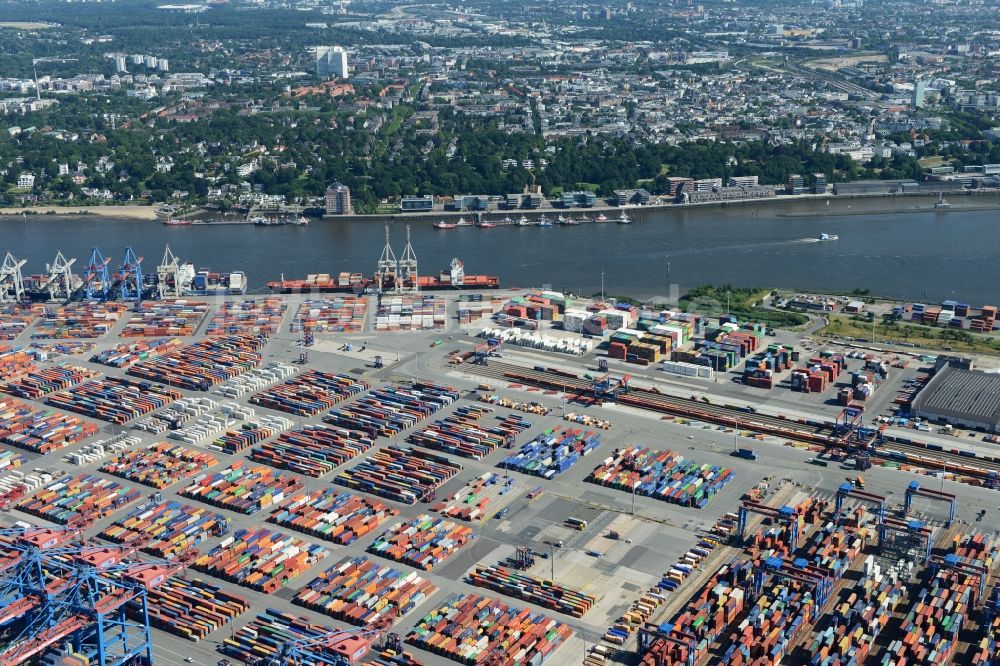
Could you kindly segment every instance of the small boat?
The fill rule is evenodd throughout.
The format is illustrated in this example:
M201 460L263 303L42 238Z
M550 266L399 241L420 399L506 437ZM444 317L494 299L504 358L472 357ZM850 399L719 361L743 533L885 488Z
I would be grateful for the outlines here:
M529 220L526 216L523 215L518 218L516 225L519 226L528 226L531 224Z
M564 224L567 218L562 214L560 213L557 218L557 223L560 224Z
M505 224L513 224L514 220L508 215L501 220Z
M944 199L943 194L941 194L938 201L934 205L934 209L946 209L950 208L951 204Z
M596 216L595 221L601 223L605 222L609 219L602 213L600 213Z
M553 226L552 222L548 219L546 215L543 214L536 222L537 226L544 227L548 227Z
M818 239L820 241L834 241L839 240L839 236L834 234L830 234L823 232Z
M495 228L497 225L497 223L490 220L485 220L480 221L476 226L483 228Z
M466 220L464 216L459 218L455 226L473 226L473 222Z
M444 230L449 230L457 228L457 224L444 221L445 220L441 220L433 224L433 229Z
M174 226L182 226L191 225L192 223L190 220L174 218L168 218L163 221L163 225Z
M297 226L307 226L309 223L308 219L304 216L300 216L294 219L290 224Z
M560 222L560 224L568 226L573 226L581 224L580 220L572 217L563 217Z
M632 222L631 218L630 218L625 211L622 211L620 215L614 220L619 224L631 224Z

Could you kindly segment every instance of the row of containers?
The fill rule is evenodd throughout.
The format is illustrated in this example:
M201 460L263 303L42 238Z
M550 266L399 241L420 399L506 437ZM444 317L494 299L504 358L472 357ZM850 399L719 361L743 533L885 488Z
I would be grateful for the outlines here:
M99 372L83 367L65 363L47 368L32 367L18 377L7 382L1 389L6 393L18 397L35 400L40 400L52 393L70 388L84 381L98 376Z
M368 297L342 296L335 296L322 299L303 301L300 305L296 316L290 324L290 331L304 333L359 333L363 331L367 310Z
M206 329L206 334L210 336L272 336L278 333L288 303L284 298L271 297L260 299L250 299L224 302L213 315Z
M390 518L399 514L396 510L378 501L341 492L331 488L294 494L283 507L273 512L268 521L282 527L341 545L348 545L379 528Z
M43 454L53 452L97 434L97 427L74 416L63 414L54 410L43 410L13 399L0 398L0 442L29 451Z
M423 514L410 520L399 523L384 532L369 546L368 552L426 571L430 571L443 562L476 536L470 528L438 516Z
M426 382L416 381L408 385L388 385L372 391L351 403L324 416L323 421L337 427L358 431L373 439L380 436L393 437L458 400L460 396L458 389Z
M614 454L601 462L586 480L602 485L688 507L705 508L710 500L735 477L733 468L698 463L687 460L677 452L637 447L629 447L615 450Z
M173 388L148 382L115 377L89 380L68 390L50 395L46 400L48 404L73 412L119 425L153 412L182 397L181 393Z
M109 333L123 314L128 311L128 304L117 302L79 302L46 309L31 335L33 339L67 338L80 339L98 339Z
M790 380L792 389L803 392L816 393L824 392L835 384L839 376L846 371L847 362L844 354L832 354L826 352L818 356L809 359L806 366L793 370Z
M824 521L825 512L816 513L812 509L827 505L806 501L795 508L795 516L819 522L813 525L804 520L800 522L809 535L800 548L792 549L786 540L778 549L764 552L750 560L736 560L722 566L660 630L678 640L655 639L643 657L643 664L681 664L711 656L713 663L738 665L754 663L778 663L783 660L807 663L812 655L798 655L793 648L806 627L819 621L829 591L860 558L867 531ZM752 597L746 592L757 585L761 594Z
M102 530L99 536L114 543L137 548L157 557L173 559L213 536L221 536L228 532L229 523L225 516L201 507L195 507L176 501L148 503L133 509Z
M180 338L163 337L150 340L143 340L118 344L91 356L90 361L115 368L125 368L139 361L144 361L181 348L185 345Z
M183 497L199 500L211 505L244 514L250 515L271 506L280 504L292 494L304 490L304 483L297 477L279 473L269 467L261 466L253 466L243 461L234 461L225 469L200 475L189 485L178 493Z
M495 656L500 656L499 664L541 664L572 636L572 630L568 625L526 608L511 607L496 599L476 594L455 594L448 597L443 603L426 614L407 635L406 641L420 648L470 666L489 661Z
M146 448L124 452L101 467L101 471L138 483L158 489L166 488L182 480L196 475L217 464L218 460L209 453L167 443L161 442Z
M139 303L139 308L126 323L120 334L124 338L136 337L189 336L193 335L208 312L208 303L204 301L178 299L161 301L144 301Z
M532 425L517 415L510 415L504 418L498 417L499 423L483 423L482 418L493 413L493 409L473 404L460 407L447 417L410 434L407 441L419 446L476 460L481 460L501 447L512 448L518 435Z
M55 357L64 355L67 356L91 354L95 349L97 344L91 342L71 341L41 341L30 343L31 351L37 356L38 360L50 360Z
M306 571L328 555L328 551L322 547L279 532L264 528L239 529L223 539L219 545L193 560L192 568L252 589L270 594L278 591L292 579Z
M318 478L371 449L375 442L362 433L339 428L333 428L321 425L309 425L300 429L281 433L276 440L264 442L251 450L251 459L308 476Z
M13 341L25 330L32 325L36 319L42 315L44 308L42 304L36 303L26 307L19 303L5 303L0 305L0 340Z
M0 345L0 376L5 380L9 380L18 376L32 369L38 357L37 353L33 350L20 346Z
M791 369L793 361L799 361L799 353L794 351L791 346L772 343L764 350L747 359L744 366L743 379L745 384L759 388L772 389L777 375L785 370Z
M336 484L405 504L414 505L420 500L429 501L436 497L436 491L443 484L455 476L462 470L462 466L446 457L428 452L405 447L389 446L370 455L360 464L340 472L333 480Z
M552 479L569 469L601 444L600 435L596 432L558 426L544 432L529 442L521 446L517 453L506 457L499 463L500 467L517 471L546 479Z
M560 585L550 580L539 579L526 572L518 570L508 564L501 563L490 566L479 565L466 577L470 584L495 591L510 597L516 598L550 610L565 614L579 619L597 603L597 598L580 591Z
M362 639L355 641L344 640L332 645L321 639L333 632L332 628L313 624L306 618L268 608L229 637L224 639L218 649L226 656L248 663L255 663L259 660L277 656L289 641L301 641L309 643L309 656L300 666L319 666L332 664L357 663L364 658L369 648L368 642ZM351 647L350 653L345 649Z
M208 448L230 454L237 454L274 436L277 431L269 425L255 422L243 422L236 430L228 430L213 441Z
M227 336L219 338L209 338L165 354L132 364L127 371L129 375L179 388L207 391L212 387L242 374L260 365L262 358L260 352L265 340L256 336Z
M75 526L88 524L92 521L108 515L141 498L141 492L137 489L103 477L83 474L76 477L66 476L46 486L18 504L18 509L29 514L58 524Z
M365 556L347 558L323 572L307 585L301 588L293 599L294 603L339 620L358 626L389 624L413 610L437 591L435 586L416 572L405 572L371 561Z
M490 517L502 517L504 507L511 503L526 488L513 477L491 472L487 472L470 481L453 495L433 505L432 510L451 518L471 522L479 522Z
M360 394L369 389L368 384L349 375L328 373L315 370L308 370L281 384L276 384L250 398L250 402L257 405L300 416L314 416L349 398Z

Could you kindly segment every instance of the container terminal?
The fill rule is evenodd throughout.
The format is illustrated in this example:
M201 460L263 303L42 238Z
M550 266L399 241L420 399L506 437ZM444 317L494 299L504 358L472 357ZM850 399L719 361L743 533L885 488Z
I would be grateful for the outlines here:
M588 664L997 664L1000 633L1000 590L996 576L998 507L995 414L974 398L982 376L970 363L874 345L819 343L803 335L721 317L657 310L528 289L435 291L426 295L405 280L380 282L382 289L250 296L225 290L198 295L142 288L141 261L128 252L121 268L100 258L45 278L55 295L43 304L24 297L24 280L5 268L0 289L0 455L2 664ZM406 275L398 260L382 257L383 275ZM942 401L949 423L925 415Z

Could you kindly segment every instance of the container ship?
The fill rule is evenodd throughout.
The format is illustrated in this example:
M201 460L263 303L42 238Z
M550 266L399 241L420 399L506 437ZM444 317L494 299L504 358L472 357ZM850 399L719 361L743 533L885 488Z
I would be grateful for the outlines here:
M380 290L385 291L394 288L395 275L390 275L388 281L379 282L378 276L367 277L360 273L342 272L336 276L328 274L313 274L298 280L283 280L268 282L268 286L272 291L281 293L322 292L351 292L360 293ZM418 276L416 286L421 290L463 289L467 290L499 288L499 278L495 276L465 274L462 262L454 257L448 271L443 271L437 276ZM408 282L407 287L414 286Z

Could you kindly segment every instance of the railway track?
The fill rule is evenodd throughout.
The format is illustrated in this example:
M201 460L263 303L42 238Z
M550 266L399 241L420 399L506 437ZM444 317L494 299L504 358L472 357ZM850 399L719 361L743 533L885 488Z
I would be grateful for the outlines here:
M839 439L833 436L834 422L808 419L790 419L750 412L732 406L714 404L692 399L665 395L654 389L630 386L629 391L618 399L619 404L731 427L745 429L833 448L840 448ZM932 469L944 469L965 475L983 479L991 472L1000 472L1000 459L945 450L937 445L892 435L885 435L886 444L874 453L875 457L905 463L911 463ZM465 371L513 384L520 384L587 397L591 390L591 382L574 374L551 368L527 368L492 360L488 366L470 364L462 366Z

